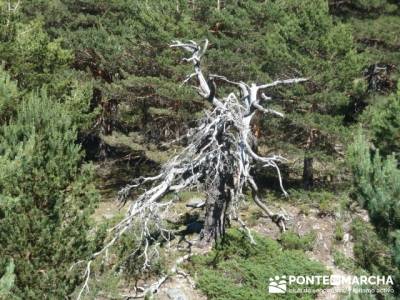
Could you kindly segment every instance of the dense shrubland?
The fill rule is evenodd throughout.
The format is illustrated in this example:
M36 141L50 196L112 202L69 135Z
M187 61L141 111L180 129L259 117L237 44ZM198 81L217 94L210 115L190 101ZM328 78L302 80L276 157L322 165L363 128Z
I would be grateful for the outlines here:
M181 56L167 46L173 39L209 39L210 44L205 63L206 71L240 81L267 82L278 78L309 77L307 83L286 89L274 88L272 105L285 113L285 119L272 119L258 116L252 127L258 139L258 151L263 154L276 153L288 157L289 163L282 167L286 187L293 192L290 199L305 211L314 206L328 215L334 215L338 206L348 208L350 203L336 203L346 194L368 211L372 224L364 232L358 220L353 226L355 245L355 266L370 272L391 273L397 276L400 262L400 173L399 169L400 125L400 97L397 87L400 57L400 9L397 1L382 0L334 1L313 0L299 1L223 1L223 7L217 8L217 1L130 1L118 0L0 1L0 298L62 298L73 293L82 282L82 264L70 269L73 263L89 258L101 246L105 229L90 218L98 201L107 194L101 187L109 185L105 179L95 174L93 164L106 168L113 162L114 191L133 176L149 174L160 168L158 160L170 146L163 144L181 136L193 125L207 105L190 87L179 85L191 69L179 63ZM261 240L256 248L247 250L261 263L233 250L242 247L237 232L231 232L226 248L215 249L229 254L213 270L207 262L216 252L192 261L201 274L199 287L214 298L231 297L228 291L213 290L212 278L217 278L223 267L231 269L237 265L257 271L265 260L283 259L279 255L289 255L292 260L316 270L298 251L311 248L312 236L306 242L290 231L280 239L286 254L265 254L262 247L278 247L275 242ZM137 258L123 259L129 256L130 237L126 237L115 251L120 256L112 267L138 279ZM259 183L276 198L277 181L269 171L258 170ZM162 267L158 265L152 270L156 275ZM255 280L260 283L269 273L265 274ZM229 89L221 84L221 95ZM376 258L385 252L385 260ZM96 271L107 273L99 265ZM293 265L281 265L289 270Z

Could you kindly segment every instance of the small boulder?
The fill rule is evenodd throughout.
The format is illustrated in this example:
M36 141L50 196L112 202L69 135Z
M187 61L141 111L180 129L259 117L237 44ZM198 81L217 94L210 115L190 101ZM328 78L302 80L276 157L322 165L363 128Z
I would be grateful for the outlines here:
M193 198L195 199L191 199L186 205L187 207L196 208L200 208L204 206L205 205L205 201L201 199Z
M188 298L182 290L177 288L171 288L167 290L167 293L168 299L175 300L188 300Z

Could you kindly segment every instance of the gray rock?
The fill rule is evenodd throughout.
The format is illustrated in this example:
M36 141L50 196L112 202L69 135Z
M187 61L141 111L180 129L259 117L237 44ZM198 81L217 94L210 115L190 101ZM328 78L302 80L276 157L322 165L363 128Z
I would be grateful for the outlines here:
M186 205L187 207L196 208L200 208L204 206L205 205L205 201L201 199L195 198L191 199Z
M177 288L171 288L167 290L167 295L169 299L174 300L188 300L188 299L184 292L181 290Z

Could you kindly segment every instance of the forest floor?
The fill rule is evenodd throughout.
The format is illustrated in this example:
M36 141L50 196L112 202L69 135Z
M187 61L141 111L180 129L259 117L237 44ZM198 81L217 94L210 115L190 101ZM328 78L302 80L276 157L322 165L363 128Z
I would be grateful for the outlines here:
M311 232L315 232L315 239L312 250L305 252L308 257L321 263L330 271L332 275L339 275L343 276L350 275L347 271L340 268L335 263L334 252L341 252L346 258L353 259L353 245L350 227L352 219L357 216L362 218L368 220L367 212L359 210L353 214L344 216L322 214L320 210L316 208L312 208L305 213L301 208L291 203L285 203L279 202L279 209L284 209L291 218L288 229L303 237ZM208 298L199 291L193 287L194 278L177 274L169 277L163 284L153 299L166 300L204 300ZM251 204L243 213L242 218L248 221L251 230L265 236L276 240L280 239L281 233L277 226L268 219L261 217L254 220L251 212L256 209ZM116 201L109 201L101 202L94 215L94 220L99 221L112 218L123 211L119 210ZM318 295L316 299L321 300L332 300L341 299L341 295L334 292L334 289L347 289L351 286L335 286ZM168 250L168 256L173 257L177 257L182 254L182 247L186 247L184 243L175 242L173 242ZM172 213L171 218L176 220L181 216L190 211L182 205ZM337 240L335 230L339 217L343 231L343 235L341 240ZM194 255L208 250L196 248L194 245L191 250ZM187 239L197 240L197 234L192 234ZM154 282L145 282L144 285L149 285ZM172 258L169 264L173 264Z

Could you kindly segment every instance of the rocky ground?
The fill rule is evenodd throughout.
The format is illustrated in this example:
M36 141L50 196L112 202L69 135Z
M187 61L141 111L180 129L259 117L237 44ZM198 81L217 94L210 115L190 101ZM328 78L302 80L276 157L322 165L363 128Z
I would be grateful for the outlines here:
M335 265L333 254L334 250L342 252L348 258L353 258L353 244L350 229L351 220L356 215L366 219L368 218L367 214L361 210L353 215L342 216L338 215L322 215L318 209L310 209L306 214L300 209L293 204L285 203L279 207L285 210L291 218L290 223L290 229L302 236L312 231L316 233L316 237L313 250L305 252L310 258L318 261L325 265L327 269L331 271L333 275L352 275ZM154 299L165 300L205 300L206 298L199 290L194 289L194 280L187 274L176 274L170 276L161 286ZM279 239L280 232L277 226L268 219L260 217L250 229L274 239ZM108 219L112 218L117 212L121 213L117 208L116 202L101 202L96 212L95 217L99 220L103 218ZM335 293L333 287L316 296L318 300L337 300L342 298L342 295ZM343 221L343 238L339 242L335 237L335 225L339 218ZM184 242L179 244L175 243L170 247L171 257L178 257L178 247L182 252L182 247L186 247ZM200 251L207 251L207 249L192 247L191 252L198 255ZM186 209L182 206L180 209L175 211L173 218L178 218L183 212L179 210ZM350 289L350 286L337 286L334 288L346 289ZM188 239L196 239L196 235L192 235ZM249 217L245 211L243 218ZM247 211L252 209L250 206Z

